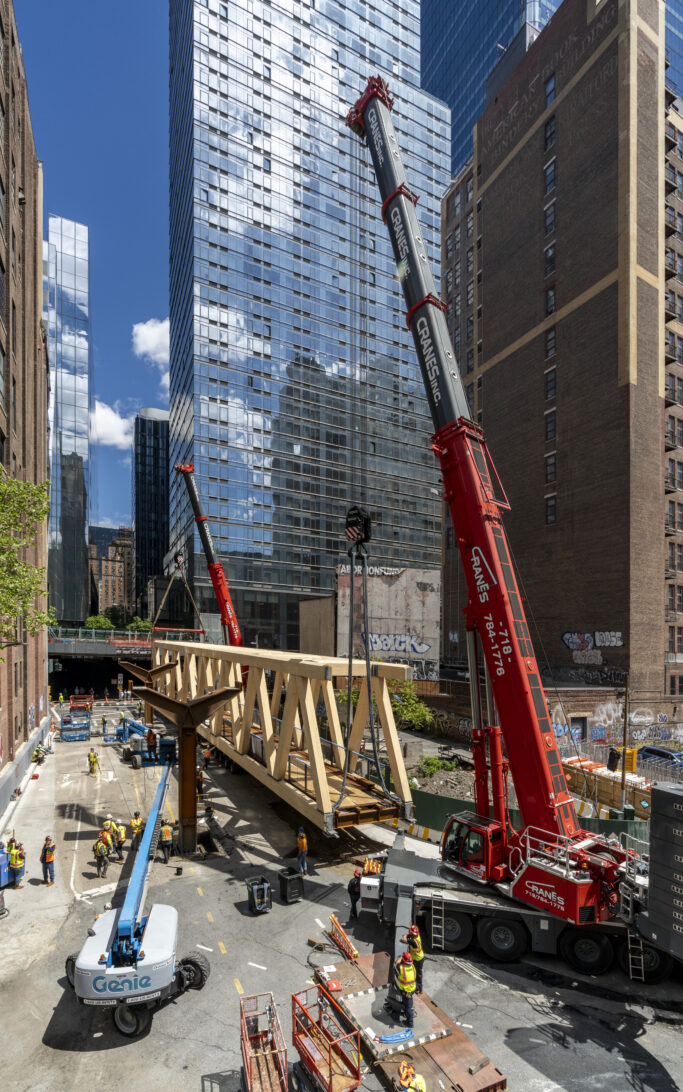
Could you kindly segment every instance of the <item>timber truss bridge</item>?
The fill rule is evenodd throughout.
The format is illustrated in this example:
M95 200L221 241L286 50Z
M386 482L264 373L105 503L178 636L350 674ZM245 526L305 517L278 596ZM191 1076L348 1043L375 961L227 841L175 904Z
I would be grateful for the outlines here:
M411 817L412 801L390 700L389 681L410 679L410 667L372 661L368 678L364 659L353 661L354 687L360 689L349 733L343 729L337 700L338 690L347 686L348 660L340 658L190 642L155 640L152 647L152 669L145 673L146 686L137 691L149 705L178 724L196 709L196 716L190 716L197 734L298 811L305 819L328 833L344 827ZM391 777L382 785L358 773L360 758L370 759L368 772L372 773L372 746L362 754L372 694L374 702L377 747L383 742Z

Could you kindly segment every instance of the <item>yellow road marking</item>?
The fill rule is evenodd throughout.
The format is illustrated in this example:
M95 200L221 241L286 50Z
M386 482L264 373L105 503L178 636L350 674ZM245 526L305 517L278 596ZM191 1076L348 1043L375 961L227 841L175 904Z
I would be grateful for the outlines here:
M203 897L203 892L201 888L202 887L197 887L198 896Z
M223 942L219 941L218 944L219 950L220 950L222 954L227 954L227 951L225 946ZM239 980L235 980L236 982Z
M195 871L194 868L189 868L190 874L194 874Z
M238 979L234 979L235 988L240 995L244 993L243 986L242 988L241 984Z
M211 913L212 912L207 912L207 918L210 923L214 923L214 919Z

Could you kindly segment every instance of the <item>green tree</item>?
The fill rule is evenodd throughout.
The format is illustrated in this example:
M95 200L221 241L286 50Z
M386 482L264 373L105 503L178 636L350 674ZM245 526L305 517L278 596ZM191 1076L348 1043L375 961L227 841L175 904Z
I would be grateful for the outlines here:
M114 626L108 617L102 614L88 616L85 621L85 627L90 629L109 630L114 629Z
M135 615L129 623L127 627L130 630L141 632L147 632L151 631L152 623L150 619L142 620L139 616Z
M427 730L433 727L435 723L434 715L425 703L418 696L415 682L411 680L403 682L388 679L388 685L390 692L390 698L395 720L398 727Z
M8 477L0 465L0 646L5 647L16 642L18 619L22 621L25 632L31 637L44 627L56 622L54 611L40 608L36 600L47 595L45 567L35 567L25 560L24 551L35 545L37 530L47 517L49 505L47 483L35 484Z

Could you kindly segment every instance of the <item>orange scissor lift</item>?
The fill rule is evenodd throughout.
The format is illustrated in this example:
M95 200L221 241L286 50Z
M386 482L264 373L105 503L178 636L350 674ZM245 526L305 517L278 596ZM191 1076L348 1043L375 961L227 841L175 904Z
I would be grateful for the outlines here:
M241 1049L243 1062L243 1089L247 1092L287 1092L288 1086L287 1053L272 992L240 998Z
M361 1084L360 1032L355 1029L348 1031L349 1023L340 1007L321 985L316 985L292 995L292 1042L301 1060L294 1066L294 1083L296 1087L317 1092L350 1092Z

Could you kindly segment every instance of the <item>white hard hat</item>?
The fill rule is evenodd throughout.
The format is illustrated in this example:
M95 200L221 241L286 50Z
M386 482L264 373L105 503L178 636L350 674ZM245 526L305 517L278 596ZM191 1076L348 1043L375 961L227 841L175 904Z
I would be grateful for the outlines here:
M106 816L107 820L112 820L113 817L111 813Z

